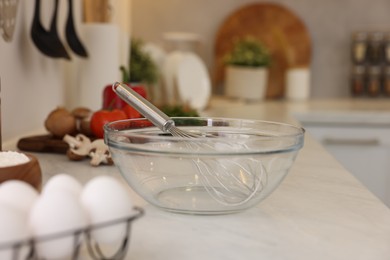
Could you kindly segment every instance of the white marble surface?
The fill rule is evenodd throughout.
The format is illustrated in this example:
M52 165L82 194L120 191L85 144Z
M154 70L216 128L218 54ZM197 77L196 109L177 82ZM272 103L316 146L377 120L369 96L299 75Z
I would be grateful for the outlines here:
M135 222L132 230L130 247L127 259L140 259L144 260L167 259L207 260L252 259L298 260L313 259L353 259L390 259L390 210L363 186L313 139L307 134L304 147L300 152L290 173L278 189L264 201L252 209L237 214L214 216L191 216L164 212L148 204L129 189L134 198L135 204L145 209L145 216ZM214 100L211 107L204 114L223 117L232 117L251 118L289 122L298 122L290 115L295 112L303 112L312 109L336 109L338 103L307 103L263 102L254 104L232 103L225 100ZM71 174L79 179L83 184L96 175L109 174L121 178L116 168L107 166L95 168L88 165L88 161L70 163L64 155L36 154L41 164L45 182L50 176L63 172ZM359 105L353 106L352 102L340 102L339 109L353 110L359 109ZM385 101L382 108L376 102L370 108L387 110Z

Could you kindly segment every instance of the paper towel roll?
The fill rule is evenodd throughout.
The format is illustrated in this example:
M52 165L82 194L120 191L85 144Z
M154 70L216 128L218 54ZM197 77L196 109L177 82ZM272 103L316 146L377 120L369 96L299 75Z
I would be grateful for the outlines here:
M310 92L310 72L309 68L304 67L306 68L292 68L288 70L287 69L286 81L287 79L286 90L286 95L287 99L292 100L304 100L309 98Z
M80 105L85 106L93 110L101 109L102 105L102 96L104 87L109 84L112 84L116 81L120 81L120 59L119 55L120 49L120 35L118 26L110 24L97 24L89 23L82 26L84 43L89 55L88 59L82 60L80 63L80 82L79 91Z

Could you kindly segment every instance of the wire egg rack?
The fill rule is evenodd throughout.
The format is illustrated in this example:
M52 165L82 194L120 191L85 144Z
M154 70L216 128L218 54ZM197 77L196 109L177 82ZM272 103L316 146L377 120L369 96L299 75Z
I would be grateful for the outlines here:
M82 228L44 236L36 237L27 240L11 242L4 244L0 244L0 253L4 250L11 250L11 256L10 260L18 260L22 259L29 260L39 260L44 259L39 256L36 248L39 243L51 241L69 236L73 236L73 250L70 259L74 260L79 259L81 246L85 243L89 257L94 260L119 260L124 259L129 248L131 228L132 222L142 216L144 213L143 209L134 206L134 214L130 217L118 219L97 224ZM106 256L101 247L93 238L92 232L96 230L124 223L126 228L125 235L117 251L109 256ZM28 251L25 258L23 258L21 251L26 248ZM83 237L84 235L84 239L80 239Z

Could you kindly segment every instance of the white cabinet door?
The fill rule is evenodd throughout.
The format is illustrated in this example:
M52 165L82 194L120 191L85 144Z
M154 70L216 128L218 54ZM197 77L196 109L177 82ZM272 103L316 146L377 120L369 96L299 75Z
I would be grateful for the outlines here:
M354 175L372 192L383 201L386 205L390 207L390 127L351 125L344 126L336 125L316 125L304 124L306 130L322 143L329 152Z

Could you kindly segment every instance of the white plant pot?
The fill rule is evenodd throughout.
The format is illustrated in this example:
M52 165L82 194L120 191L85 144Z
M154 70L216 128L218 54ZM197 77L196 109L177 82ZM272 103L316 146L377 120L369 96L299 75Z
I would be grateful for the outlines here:
M229 97L244 99L249 100L261 100L265 98L268 78L268 68L260 67L262 68L255 68L239 66L227 66L225 76L225 95Z

